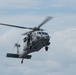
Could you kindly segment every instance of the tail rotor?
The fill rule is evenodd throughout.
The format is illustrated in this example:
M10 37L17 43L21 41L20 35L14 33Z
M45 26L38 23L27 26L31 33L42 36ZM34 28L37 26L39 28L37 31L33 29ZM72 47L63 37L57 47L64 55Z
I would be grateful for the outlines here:
M17 54L20 54L19 49L21 46L20 44L16 43L15 43L14 47L18 48L17 49Z

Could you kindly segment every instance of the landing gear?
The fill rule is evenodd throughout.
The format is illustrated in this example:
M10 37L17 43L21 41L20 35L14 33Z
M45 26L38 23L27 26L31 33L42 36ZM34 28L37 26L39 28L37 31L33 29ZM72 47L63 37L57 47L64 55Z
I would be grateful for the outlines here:
M48 51L48 47L46 45L45 50Z
M23 64L23 60L22 58L21 64Z

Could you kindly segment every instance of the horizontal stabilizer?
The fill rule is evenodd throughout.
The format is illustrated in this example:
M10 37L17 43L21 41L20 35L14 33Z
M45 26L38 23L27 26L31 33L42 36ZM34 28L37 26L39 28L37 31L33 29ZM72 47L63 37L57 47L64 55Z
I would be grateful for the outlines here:
M22 58L28 59L31 59L32 55L27 55Z
M7 53L6 57L17 58L19 58L19 56L20 55L16 54Z
M18 54L7 53L6 57L15 58L20 58ZM27 55L21 58L27 59L31 59L32 56L31 55Z

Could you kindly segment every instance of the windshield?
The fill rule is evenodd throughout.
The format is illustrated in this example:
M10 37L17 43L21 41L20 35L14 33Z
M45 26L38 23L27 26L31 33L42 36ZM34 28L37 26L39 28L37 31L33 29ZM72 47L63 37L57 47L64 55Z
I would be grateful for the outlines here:
M40 34L41 36L41 34L45 35L49 35L45 32L38 32L38 34Z
M49 35L45 32L42 32L43 35Z

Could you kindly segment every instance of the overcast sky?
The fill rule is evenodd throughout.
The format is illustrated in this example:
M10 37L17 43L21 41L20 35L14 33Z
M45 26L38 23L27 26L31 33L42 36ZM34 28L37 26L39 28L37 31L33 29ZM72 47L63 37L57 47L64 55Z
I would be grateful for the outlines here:
M55 17L52 20L45 24L42 28L48 32L51 37L51 45L49 46L49 50L47 53L44 48L40 51L35 53L32 53L32 59L30 60L24 60L24 62L23 64L19 63L21 62L21 59L14 59L6 58L6 53L13 52L11 53L16 53L16 49L14 48L14 44L17 42L21 43L23 38L25 37L20 34L27 32L29 30L25 30L13 28L2 26L0 26L0 75L76 75L76 0L0 0L0 22L3 23L13 24L23 26L29 27L33 27L37 26L48 16L50 16ZM23 45L22 43L21 45Z

